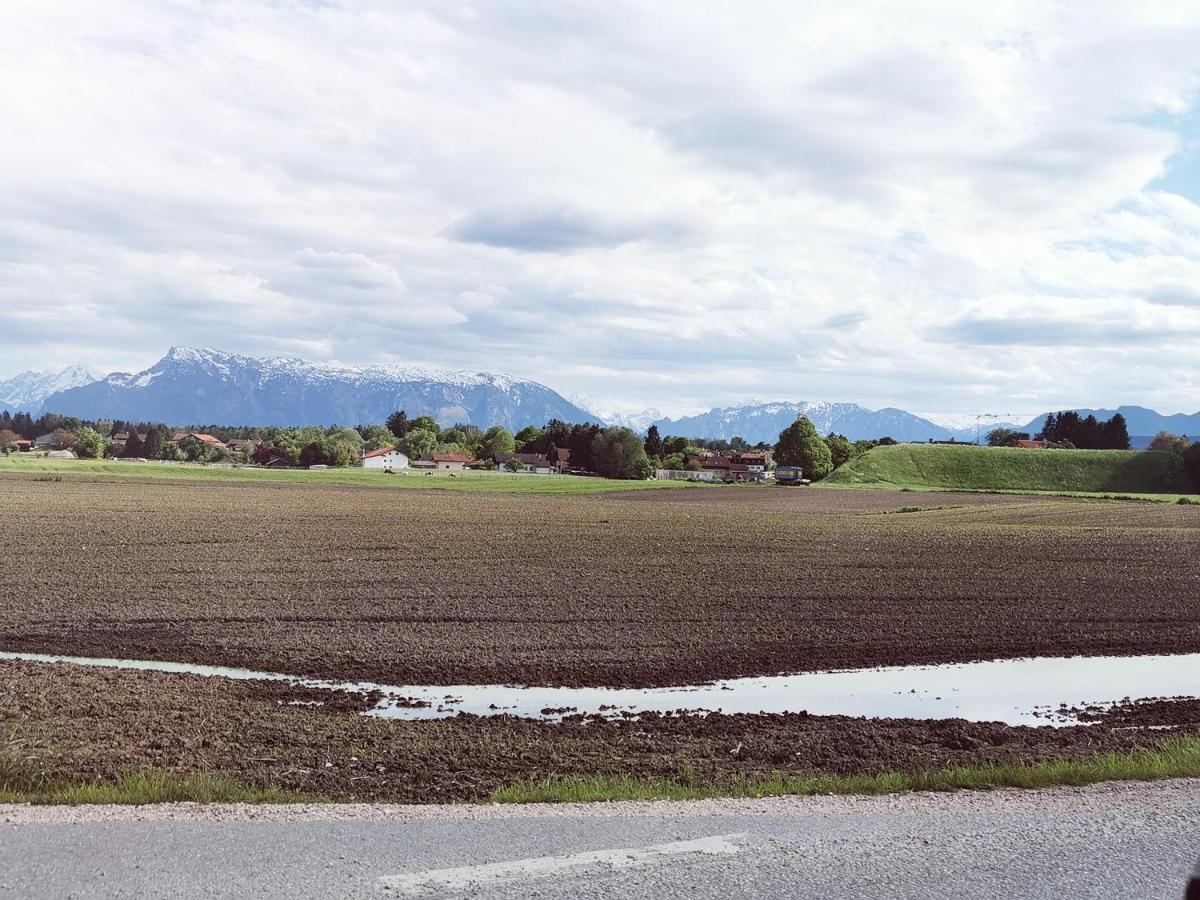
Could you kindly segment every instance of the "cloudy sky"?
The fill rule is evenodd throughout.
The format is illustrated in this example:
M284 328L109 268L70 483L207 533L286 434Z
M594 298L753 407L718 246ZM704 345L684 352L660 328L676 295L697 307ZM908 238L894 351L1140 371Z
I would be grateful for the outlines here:
M351 362L397 362L507 372L590 398L601 411L686 411L749 398L853 401L927 411L1002 413L1138 402L1170 413L1200 406L1200 3L947 3L453 2L322 0L4 0L0 23L0 376L82 362L103 370L144 368L173 344Z

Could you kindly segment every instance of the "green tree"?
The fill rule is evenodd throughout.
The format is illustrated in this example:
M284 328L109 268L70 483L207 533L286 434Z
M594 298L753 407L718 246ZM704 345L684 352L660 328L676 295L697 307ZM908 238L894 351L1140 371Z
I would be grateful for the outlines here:
M658 429L656 425L651 424L647 430L644 446L645 451L648 457L654 457L661 458L664 453L664 445Z
M514 435L506 429L500 426L492 426L484 435L479 450L478 457L483 460L493 460L497 454L510 454L516 452L516 447Z
M78 458L90 459L103 457L107 449L108 443L106 438L88 426L83 426L75 433L72 448Z
M135 428L131 428L128 433L128 437L125 444L123 452L123 456L127 458L138 458L144 456L144 445L142 440Z
M209 447L203 442L189 435L182 440L178 445L185 460L191 462L204 462L208 460L210 455Z
M1178 453L1182 454L1192 443L1186 436L1181 436L1161 430L1150 442L1148 449L1155 451L1162 451Z
M440 437L440 427L433 416L426 415L410 420L409 425L409 431L416 429L421 429L432 432L436 437Z
M524 465L518 458L514 458L505 463L505 468L509 471L514 473L524 471Z
M398 448L412 460L418 460L421 456L434 452L438 442L438 433L429 429L413 427L398 443Z
M666 456L663 460L663 468L667 469L680 470L684 469L685 461L684 456L680 453L674 453Z
M385 426L376 424L369 427L364 438L364 448L368 451L384 448L396 447L397 437L390 429Z
M544 435L543 430L533 425L528 425L517 432L514 439L516 450L522 450L527 446L531 444L535 444L542 439Z
M459 423L441 431L439 438L439 443L457 445L463 453L473 456L478 456L483 442L484 432L474 425Z
M152 425L147 428L146 436L143 443L142 454L146 459L159 459L164 445L167 441L167 436L163 427L159 425Z
M158 459L165 461L183 461L185 457L180 445L172 441L167 441L162 446L158 455Z
M810 420L804 416L799 416L795 422L780 433L779 440L775 447L775 460L778 465L801 467L804 476L813 480L818 480L827 476L832 470L832 459L829 447L821 438Z
M843 434L831 433L823 439L830 451L832 468L836 469L853 459L856 454L854 446Z
M643 440L634 432L627 428L610 428L603 431L594 438L592 448L592 464L596 472L604 477L618 479L645 479L652 475L653 471L645 450Z
M407 415L404 410L397 410L388 416L386 423L386 428L397 438L403 438L409 429L409 424Z
M1191 481L1194 490L1200 492L1200 442L1196 442L1191 444L1181 452L1181 456L1184 470Z

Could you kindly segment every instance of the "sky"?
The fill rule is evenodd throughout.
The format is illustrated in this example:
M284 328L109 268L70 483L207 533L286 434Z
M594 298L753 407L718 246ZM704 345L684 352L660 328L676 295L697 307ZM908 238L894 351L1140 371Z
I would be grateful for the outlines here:
M792 3L625 2L483 3L305 0L5 0L0 22L0 376L82 363L103 371L143 369L174 345L355 363L399 363L506 373L539 381L608 413L655 408L674 415L747 400L829 400L971 415L1140 404L1171 413L1200 407L1200 2Z

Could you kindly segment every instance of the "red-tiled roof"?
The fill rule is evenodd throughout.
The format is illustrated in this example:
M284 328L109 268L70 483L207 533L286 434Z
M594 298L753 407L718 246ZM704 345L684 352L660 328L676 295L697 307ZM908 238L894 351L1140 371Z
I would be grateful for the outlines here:
M474 461L473 457L461 454L436 454L427 455L421 458L436 462L449 462L468 463Z
M401 452L391 447L382 447L365 453L364 452L363 459L372 458L386 455L390 453L398 453Z

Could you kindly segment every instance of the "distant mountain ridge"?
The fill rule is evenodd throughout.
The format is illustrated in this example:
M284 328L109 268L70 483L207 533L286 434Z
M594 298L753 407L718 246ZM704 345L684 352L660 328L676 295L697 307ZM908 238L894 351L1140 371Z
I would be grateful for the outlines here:
M982 441L992 429L1004 427L1035 434L1041 430L1049 413L1044 413L1024 424L986 420L977 425L948 425L895 408L872 410L853 403L805 402L756 402L737 406L719 407L697 415L673 419L662 418L654 422L662 435L729 439L738 435L752 443L776 441L779 433L800 415L808 416L820 434L837 432L852 440L870 439L888 436L902 442L935 440ZM1077 409L1080 415L1094 414L1098 419L1108 419L1118 413L1125 416L1134 448L1144 448L1159 431L1188 435L1194 439L1200 437L1200 413L1165 415L1144 407L1122 406L1115 409Z
M573 404L549 388L535 382L487 373L441 371L404 366L351 366L282 357L255 358L208 348L174 347L154 365L138 373L114 373L92 383L52 393L43 403L43 410L86 418L98 417L167 422L176 425L221 424L321 425L383 422L392 411L403 408L411 416L432 415L442 424L461 422L482 426L499 425L515 430L530 424L540 425L555 417L570 422L594 421L596 417Z
M838 432L853 440L890 436L898 441L957 440L975 441L975 429L951 429L900 409L890 408L873 410L851 403L807 402L769 402L717 408L702 414L675 419L663 418L654 423L662 435L729 439L737 435L752 443L776 441L780 432L802 415L810 418L819 433Z
M396 365L356 366L313 362L287 357L256 358L207 348L176 347L149 368L137 373L114 373L101 378L84 366L72 366L59 372L24 372L0 383L0 412L55 412L87 419L106 418L161 421L175 425L225 424L268 425L380 423L395 409L405 409L411 416L432 415L444 424L466 422L484 427L496 424L515 430L553 420L621 425L643 432L652 423L664 434L716 439L740 436L753 443L771 441L800 415L808 416L820 433L838 432L853 440L889 436L899 441L957 440L970 443L998 426L1036 433L1043 427L1047 412L1024 424L987 420L978 425L966 424L971 417L922 416L895 408L871 409L852 403L786 401L749 403L715 408L697 415L669 418L651 410L623 415L595 413L581 394L570 399L534 381L481 372L435 370ZM1076 409L1104 420L1117 413L1124 415L1135 447L1144 447L1159 430L1200 438L1200 413L1165 415L1141 406L1121 406L1114 409Z
M0 382L0 411L36 413L40 411L47 397L59 391L95 382L101 376L84 366L74 365L59 371L27 371Z

